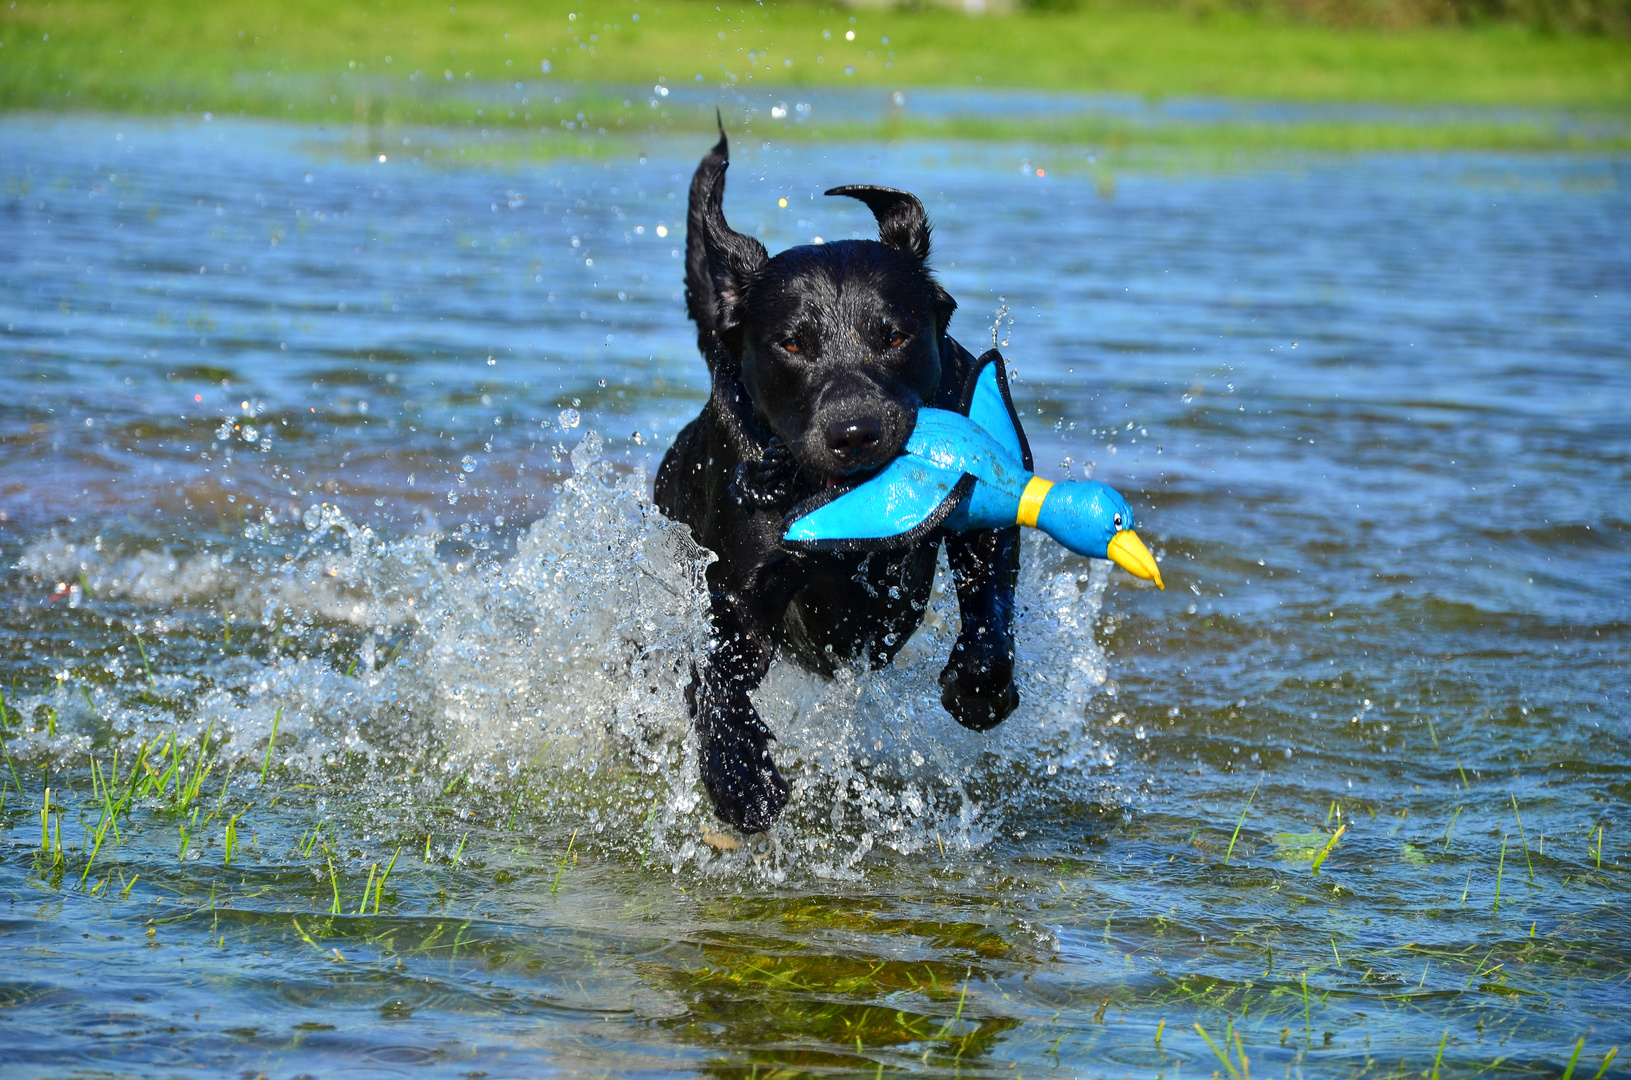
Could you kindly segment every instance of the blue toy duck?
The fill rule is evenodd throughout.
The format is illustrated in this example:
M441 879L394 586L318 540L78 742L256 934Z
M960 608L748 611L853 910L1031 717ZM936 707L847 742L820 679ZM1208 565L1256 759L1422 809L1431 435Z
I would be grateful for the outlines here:
M919 408L916 424L902 454L872 478L848 490L825 492L796 506L785 518L784 543L802 550L864 550L893 548L909 544L938 527L957 532L1018 524L1040 529L1076 555L1111 560L1135 576L1165 589L1156 560L1135 532L1135 515L1126 500L1110 486L1094 481L1049 481L1035 475L1023 464L1029 457L1010 395L1002 357L992 350L974 374L965 414L931 407Z

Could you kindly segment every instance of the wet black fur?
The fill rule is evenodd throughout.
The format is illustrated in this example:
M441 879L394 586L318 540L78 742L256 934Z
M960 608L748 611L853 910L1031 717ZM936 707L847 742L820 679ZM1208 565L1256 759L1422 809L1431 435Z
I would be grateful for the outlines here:
M719 142L701 162L690 186L685 299L712 377L712 395L700 415L683 429L658 470L655 502L668 517L689 524L698 542L719 555L707 571L714 636L687 693L700 741L703 779L720 817L743 832L770 828L787 802L788 787L768 753L771 734L749 700L778 650L810 670L829 675L848 663L887 664L919 624L930 594L940 542L946 541L963 624L941 678L943 705L957 721L977 731L992 728L1015 708L1011 622L1019 549L1018 527L953 535L932 528L908 546L888 551L800 552L782 546L784 512L835 485L852 486L900 453L922 405L957 409L976 359L944 332L956 305L927 268L930 229L922 204L911 194L873 186L829 190L864 201L878 218L881 239L790 248L771 259L759 241L730 229L722 210L729 146L722 130Z

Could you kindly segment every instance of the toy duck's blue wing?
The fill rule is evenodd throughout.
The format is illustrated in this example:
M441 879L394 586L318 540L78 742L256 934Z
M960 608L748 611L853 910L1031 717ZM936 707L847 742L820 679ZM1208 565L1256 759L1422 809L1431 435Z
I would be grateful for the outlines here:
M993 348L978 359L960 411L994 439L1016 461L1020 462L1028 472L1034 469L1031 453L1011 398L1003 356Z
M822 502L822 495L801 504L790 513L783 537L788 546L804 550L842 551L888 549L908 546L938 527L949 516L973 485L973 477L965 478L961 472L942 469L918 456L907 454L896 459L867 482Z

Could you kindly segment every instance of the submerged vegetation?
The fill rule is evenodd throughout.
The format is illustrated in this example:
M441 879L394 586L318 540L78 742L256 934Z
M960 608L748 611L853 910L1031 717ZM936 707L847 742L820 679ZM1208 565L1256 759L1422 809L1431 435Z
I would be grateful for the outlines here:
M364 702L411 727L400 708L437 649L427 628L447 621L427 605L387 654L346 620L246 615L230 637L218 604L185 602L163 615L169 632L143 645L143 611L119 552L54 548L25 556L13 599L71 566L80 574L52 615L107 632L79 656L9 660L10 686L0 701L0 807L7 892L37 912L10 932L49 937L70 904L74 925L96 926L103 971L126 964L150 983L154 962L105 928L140 928L140 944L229 986L272 956L322 1008L288 1032L255 997L256 1036L237 1057L325 1054L480 988L446 1023L470 1024L470 1008L549 1015L546 1032L599 1047L599 1064L684 1063L727 1075L1081 1073L1106 1060L1153 1072L1330 1076L1609 1076L1627 1027L1603 1020L1631 960L1620 927L1625 843L1597 810L1544 781L1517 789L1488 763L1469 772L1440 737L1471 738L1470 700L1439 698L1431 714L1387 707L1369 733L1380 759L1420 760L1384 799L1344 793L1326 764L1300 773L1289 751L1249 768L1215 743L1196 799L1096 801L1077 780L1051 789L1015 775L1032 752L990 750L970 788L990 820L977 834L965 813L923 817L895 834L878 817L850 860L813 868L840 814L807 805L776 834L721 843L695 799L651 771L614 742L587 756L549 757L574 721L550 715L541 746L498 747L484 769L449 761L447 747L484 729L486 714L430 724L422 741L330 715ZM1085 703L1095 725L1131 729L1151 748L1123 765L1175 790L1185 749L1247 722L1240 703L1170 709L1146 688ZM499 630L489 624L535 558L471 572L490 587L479 622L456 637L462 652ZM1163 633L1175 653L1202 649L1203 623L1131 631L1125 614L1103 623L1104 640ZM593 535L583 550L541 558L544 583L574 578L609 546ZM882 760L843 784L852 803L878 805L889 784ZM408 561L401 547L335 576L353 585ZM250 527L260 541L306 553L323 521L283 535ZM611 1020L659 1033L661 1053L606 1034ZM235 668L259 673L226 704L217 681ZM860 709L838 728L867 752L873 740ZM1254 706L1255 724L1296 724L1283 705ZM550 657L592 628L570 625L541 650ZM881 674L886 694L910 688L909 672ZM1040 595L1050 572L1032 565L1026 595ZM485 1061L474 1047L445 1051L448 1062ZM1344 674L1330 681L1340 698L1362 690ZM645 695L648 672L612 693ZM333 1045L307 1043L309 1032L338 1029ZM804 777L806 801L833 799ZM207 1022L191 1040L202 1051L214 1036ZM314 680L326 683L322 702L303 697ZM1098 576L1083 612L1097 616ZM211 674L184 674L207 655Z
M632 945L609 926L679 920L693 929L635 968L645 993L676 995L689 1007L662 1027L729 1069L957 1071L1022 1060L1044 1068L1103 1055L1148 1069L1221 1070L1240 1079L1285 1067L1334 1076L1496 1073L1605 1077L1620 1049L1590 1032L1537 1043L1531 1016L1598 984L1604 993L1625 974L1613 923L1588 916L1624 887L1618 860L1602 865L1603 825L1545 838L1527 857L1526 895L1501 897L1508 831L1526 838L1515 794L1455 787L1456 818L1473 802L1499 824L1500 856L1483 844L1434 844L1440 821L1412 823L1412 810L1334 800L1308 833L1274 832L1298 813L1286 794L1253 817L1157 815L1136 822L1115 811L1049 830L1040 855L1002 859L999 875L987 873L993 852L942 851L930 879L889 898L825 889L737 895L728 883L682 877L679 889L642 887L643 865L624 836L585 843L567 817L543 811L553 779L529 770L504 789L474 790L455 781L428 794L326 808L323 794L367 766L340 762L331 777L271 770L239 779L211 733L176 729L127 755L112 747L67 764L5 762L0 808L8 827L37 816L40 844L11 854L27 871L17 893L93 906L99 920L140 925L148 947L174 946L196 964L270 949L388 980L400 973L476 974L503 987L590 981L589 995L611 992L601 968ZM1409 897L1418 941L1372 935L1360 925L1398 901L1363 897L1383 875L1386 897ZM515 930L535 910L579 927L580 945L564 951ZM1179 928L1198 905L1257 912L1213 939ZM1173 891L1170 909L1128 910L1132 875L1151 877ZM1051 963L1066 959L1095 973L1062 998L1047 988ZM1466 920L1489 921L1493 944L1446 932ZM407 990L384 1007L406 1017L422 1005ZM1419 1037L1425 1012L1457 1031ZM40 735L11 711L8 738ZM1094 850L1110 841L1124 852L1112 863ZM611 908L611 925L588 913Z

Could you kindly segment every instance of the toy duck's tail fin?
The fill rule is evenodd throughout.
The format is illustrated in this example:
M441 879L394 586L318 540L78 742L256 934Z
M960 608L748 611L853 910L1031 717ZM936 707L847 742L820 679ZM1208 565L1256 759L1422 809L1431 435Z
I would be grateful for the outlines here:
M995 348L984 354L976 361L959 410L988 434L1029 472L1034 470L1031 452L1011 398L1004 359Z

